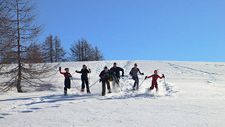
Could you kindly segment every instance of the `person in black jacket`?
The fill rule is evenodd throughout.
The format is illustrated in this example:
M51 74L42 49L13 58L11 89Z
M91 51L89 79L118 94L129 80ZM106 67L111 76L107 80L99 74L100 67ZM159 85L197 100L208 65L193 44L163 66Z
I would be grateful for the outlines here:
M100 76L100 82L102 82L102 96L105 96L106 86L107 84L108 93L111 93L110 83L109 82L110 76L110 72L108 68L106 67L104 67L104 70L100 73L99 78Z
M86 85L87 94L88 93L90 93L89 84L88 77L88 73L91 73L91 70L86 68L88 67L85 65L83 65L83 69L82 67L81 71L76 70L75 72L80 73L81 73L81 82L82 80L81 92L84 92L85 86Z
M117 67L117 63L113 63L113 67L110 69L110 73L112 77L113 81L112 82L113 89L115 89L115 85L116 83L119 88L120 73L121 71L122 73L122 78L124 75L124 69L120 68L122 67Z
M131 70L129 74L131 75L133 80L135 81L133 86L133 90L136 90L134 89L138 90L139 88L139 83L138 72L140 75L144 75L145 74L141 72L139 68L138 68L136 63L135 63L133 68Z

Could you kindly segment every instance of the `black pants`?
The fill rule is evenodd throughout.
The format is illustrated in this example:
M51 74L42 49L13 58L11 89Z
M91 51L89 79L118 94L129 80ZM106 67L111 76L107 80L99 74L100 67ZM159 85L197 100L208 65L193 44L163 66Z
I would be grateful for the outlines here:
M81 85L83 91L85 89L85 85L86 85L86 89L88 93L89 91L90 93L89 84L88 78L84 78L83 80L82 78L82 87Z
M115 76L113 76L113 78L112 85L114 90L116 87L116 83L118 88L119 86L120 88L119 82L120 78Z
M68 91L66 90L71 88L71 82L69 78L66 78L64 82L64 91Z
M135 81L133 87L134 89L136 87L137 90L139 87L139 78L136 76L131 78Z
M102 94L104 97L106 90L106 86L107 84L107 89L108 89L110 93L111 91L110 84L108 80L106 80L104 81L103 79L102 84Z

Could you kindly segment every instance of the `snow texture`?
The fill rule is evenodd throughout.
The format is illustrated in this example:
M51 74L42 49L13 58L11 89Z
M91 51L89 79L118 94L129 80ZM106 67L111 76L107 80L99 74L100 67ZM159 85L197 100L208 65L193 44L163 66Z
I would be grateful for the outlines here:
M59 63L64 68L68 67L73 76L72 87L68 92L68 96L63 96L63 87L64 77L58 73L49 77L44 85L37 87L26 89L27 93L17 93L13 91L6 93L0 93L0 127L221 127L225 126L225 67L225 63L184 62L158 61L116 61L120 67L124 68L126 76L120 79L120 87L114 92L103 97L101 95L101 83L98 82L99 78L98 76L105 66L111 67L114 61L102 61L100 62L77 62ZM155 69L159 69L159 74L165 74L166 78L158 81L159 85L159 91L157 94L154 90L150 92L146 90L151 85L151 78L144 81L144 76L139 76L141 85L139 91L132 91L133 80L127 75L135 62L145 75L151 75ZM92 94L80 93L80 74L74 73L76 70L80 70L83 64L85 64L93 71L89 76ZM52 71L57 71L57 69Z

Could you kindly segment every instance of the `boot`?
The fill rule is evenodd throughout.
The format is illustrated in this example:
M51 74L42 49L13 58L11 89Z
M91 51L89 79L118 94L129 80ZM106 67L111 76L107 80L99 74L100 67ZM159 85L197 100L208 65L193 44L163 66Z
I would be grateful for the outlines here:
M67 92L68 91L64 90L64 96L67 96Z

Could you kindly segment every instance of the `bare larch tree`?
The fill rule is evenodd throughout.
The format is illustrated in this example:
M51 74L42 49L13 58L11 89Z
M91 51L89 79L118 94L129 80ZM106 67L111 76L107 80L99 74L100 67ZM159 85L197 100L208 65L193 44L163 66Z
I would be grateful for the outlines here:
M1 48L2 53L6 55L1 56L1 65L5 65L0 71L0 75L2 79L0 83L1 87L1 91L7 91L16 86L17 92L23 92L22 86L29 85L33 85L38 83L42 81L41 79L45 77L46 73L50 72L52 68L45 64L35 64L31 62L30 58L29 53L33 52L33 49L31 50L30 44L36 41L36 37L39 35L41 27L34 23L35 19L34 10L34 5L31 0L1 0L0 8L2 9L0 16L0 31L4 33L0 38L0 42L2 43ZM14 64L8 64L12 62Z
M65 52L62 46L61 45L61 41L59 37L57 36L55 36L54 39L54 44L55 48L54 46L55 53L54 62L59 62L66 61L65 56L66 53Z
M44 62L49 62L51 63L56 62L60 62L65 61L65 54L66 54L62 46L61 45L61 41L59 37L57 36L53 37L53 35L48 35L50 36L46 37L45 41L42 45L42 50L44 58Z
M91 44L86 40L84 39L80 39L82 40L79 40L72 45L70 49L71 53L71 60L78 61L98 61L103 59L103 56L99 49L97 47L93 48Z

